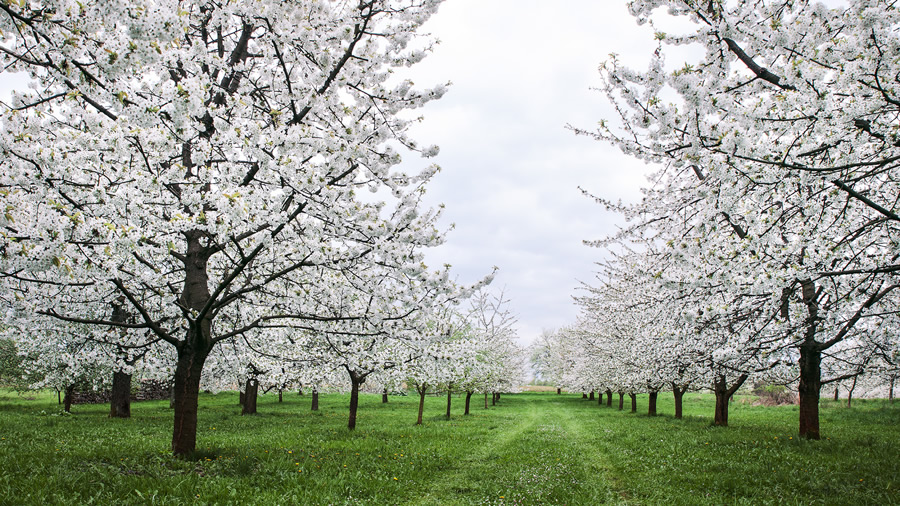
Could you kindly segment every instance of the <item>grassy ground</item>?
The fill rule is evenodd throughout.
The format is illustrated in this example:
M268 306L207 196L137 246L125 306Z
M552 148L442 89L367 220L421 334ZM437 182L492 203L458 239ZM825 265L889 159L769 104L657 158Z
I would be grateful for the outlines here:
M503 396L499 406L484 410L482 398L473 398L473 415L461 416L462 399L454 398L454 417L444 420L445 399L427 398L424 426L415 426L416 397L392 397L388 405L381 404L379 396L362 396L357 431L346 431L347 396L323 395L318 413L309 411L309 398L288 394L280 405L274 395L261 396L258 416L240 417L236 393L202 396L198 455L193 461L175 460L169 454L171 415L167 403L149 402L132 404L133 419L108 419L108 406L74 406L72 416L59 415L55 394L37 394L32 401L0 390L0 504L468 504L900 504L900 402L892 406L882 401L857 401L852 409L822 401L823 441L800 441L796 436L796 406L766 408L735 401L727 428L710 427L713 398L692 393L685 396L685 420L673 420L671 396L660 394L659 416L654 418L600 406L575 395L540 392Z

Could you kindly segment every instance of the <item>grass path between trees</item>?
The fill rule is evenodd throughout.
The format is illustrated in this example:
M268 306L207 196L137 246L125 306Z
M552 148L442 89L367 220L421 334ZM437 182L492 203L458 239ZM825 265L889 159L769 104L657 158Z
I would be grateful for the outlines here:
M0 504L304 504L429 505L510 504L648 504L683 505L706 504L900 504L900 405L878 400L855 402L852 409L830 401L822 401L823 441L807 441L796 438L796 405L768 408L751 405L752 397L743 396L731 405L730 427L711 427L712 396L692 393L685 397L685 419L674 420L671 395L661 394L657 418L599 405L576 394L535 393L504 395L498 405L485 410L480 399L473 403L471 416L462 416L462 399L455 396L451 420L445 419L446 397L427 398L424 425L416 426L417 397L392 396L386 405L375 395L362 395L357 431L346 431L348 395L322 395L319 412L309 410L309 397L286 393L282 404L274 394L260 397L259 415L241 417L235 392L201 396L198 452L191 461L172 458L169 451L172 417L167 402L134 403L131 419L108 419L108 405L75 405L73 415L61 415L53 393L29 393L30 400L9 391L0 391ZM646 397L640 396L639 410L646 409Z

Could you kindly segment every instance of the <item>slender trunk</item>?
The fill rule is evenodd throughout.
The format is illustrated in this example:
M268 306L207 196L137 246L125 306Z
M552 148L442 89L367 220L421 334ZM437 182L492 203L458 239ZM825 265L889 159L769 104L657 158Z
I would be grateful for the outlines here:
M420 395L418 411L418 416L417 420L416 425L421 425L423 421L423 414L425 398L426 393L427 389L427 385L417 389Z
M278 391L278 402L281 403L283 402L283 391L284 390L280 389Z
M492 396L492 405L495 406L496 404L498 395L495 393L493 393Z
M889 402L893 403L894 399L894 388L896 379L893 375L890 379L889 394Z
M584 393L581 395L583 395L582 399L586 399L588 398L587 393L582 392Z
M311 411L318 411L319 409L319 394L317 388L318 387L313 387L312 391L311 400Z
M472 391L467 391L465 399L465 408L464 415L469 415L470 413L470 400L474 392Z
M683 396L687 389L687 387L679 388L678 385L673 382L672 385L675 404L675 419L681 419L683 414Z
M855 389L855 387L857 383L858 376L854 376L852 381L851 386L848 392L847 407L848 408L852 407L851 406L852 396Z
M613 393L610 388L606 390L607 403L607 407L611 407L612 405L612 395Z
M560 395L561 393L561 389L559 386L556 390L557 395Z
M130 412L131 390L132 375L117 370L113 375L110 404L110 412L109 417L126 418L130 418L131 414Z
M247 378L245 385L245 394L242 411L241 415L248 415L257 414L257 405L259 381L254 378Z
M658 391L649 391L648 410L648 416L657 416L657 406L656 408L657 403Z
M209 352L209 349L197 349L190 344L196 339L191 339L181 345L178 351L178 357L174 377L174 392L175 396L174 411L174 423L172 443L172 449L175 456L184 456L196 450L198 402L201 375L204 364Z
M592 389L589 394L589 400L594 400L595 398L595 393Z
M808 439L820 440L819 419L818 413L821 382L821 373L820 369L821 359L821 353L816 342L807 342L800 346L800 357L799 361L800 375L798 388L799 400L799 435Z
M349 430L354 430L356 426L359 396L359 388L365 381L365 375L361 375L352 371L350 372L351 382L350 413L349 412L348 427Z
M65 395L63 399L64 411L71 414L71 407L74 400L74 396L75 386L74 384L67 386L65 390Z
M628 395L630 396L631 402L631 412L636 414L637 410L636 393L629 393Z
M622 412L624 405L624 394L623 390L618 392L619 397L618 410Z
M488 394L489 393L485 392L484 397L484 408L487 409L488 409Z
M388 403L388 391L386 387L384 390L383 388L382 399L382 403Z
M601 391L598 396L598 405L601 406L603 405L603 395Z
M62 403L62 398L61 391L60 389L56 389L57 394L58 398L58 405L61 405Z
M834 390L833 399L836 403L839 399L839 387L836 385Z
M451 410L452 390L449 384L448 386L447 395L446 419L447 417L448 421L451 417Z

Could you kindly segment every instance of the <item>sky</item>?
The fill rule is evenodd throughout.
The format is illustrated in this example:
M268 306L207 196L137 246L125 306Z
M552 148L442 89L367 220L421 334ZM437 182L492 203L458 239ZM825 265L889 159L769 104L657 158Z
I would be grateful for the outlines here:
M451 81L450 92L421 110L425 120L414 127L413 136L421 145L437 144L442 149L437 157L426 160L407 154L403 168L411 172L435 162L443 168L428 187L425 204L432 207L445 204L442 227L454 226L445 244L427 253L427 262L436 267L449 263L458 283L478 282L496 266L500 268L491 288L495 292L503 290L518 321L516 328L522 345L533 341L544 331L574 323L578 310L572 299L582 281L591 282L603 251L582 245L584 240L598 239L614 232L621 220L582 194L578 187L610 200L637 201L649 167L621 154L616 148L574 133L565 125L591 129L602 119L616 116L602 92L590 89L599 85L598 65L613 53L635 68L644 68L656 46L649 26L639 27L627 13L625 1L571 0L447 0L423 29L441 40L433 53L406 73L421 88ZM7 97L11 88L22 84L6 75L0 77L0 96Z
M581 194L579 187L610 200L636 201L650 168L621 154L617 148L584 136L576 136L566 125L592 130L600 120L616 116L603 93L590 88L600 86L598 67L612 52L636 68L644 68L656 46L651 28L638 26L628 14L625 1L569 0L552 2L532 0L447 0L424 28L441 41L433 53L410 71L416 86L452 81L448 94L423 108L424 121L413 129L413 137L423 145L436 144L442 149L435 159L408 157L403 163L411 169L434 160L443 170L428 184L427 205L445 204L442 225L455 224L445 244L426 254L431 265L451 264L459 282L471 284L490 272L493 266L501 268L490 289L504 291L516 316L520 343L530 343L544 331L574 323L579 312L572 299L581 281L591 282L603 251L583 245L583 241L602 238L614 232L622 220Z

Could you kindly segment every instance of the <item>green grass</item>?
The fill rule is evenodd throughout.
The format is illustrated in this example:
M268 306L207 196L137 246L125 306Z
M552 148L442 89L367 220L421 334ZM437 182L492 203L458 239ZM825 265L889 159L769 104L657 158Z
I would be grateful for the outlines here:
M473 398L473 415L461 416L462 398L454 398L454 418L444 420L444 398L427 398L424 426L415 426L417 396L394 397L384 406L377 395L362 396L356 432L345 430L348 396L322 395L318 413L309 411L309 398L290 393L280 405L274 395L260 396L258 416L240 417L236 394L202 395L197 454L193 460L173 459L169 452L172 416L166 402L134 403L131 419L108 419L108 405L74 406L72 416L60 415L55 394L37 393L31 400L0 390L0 504L602 504L900 504L900 403L889 405L883 401L856 401L852 410L826 400L822 404L823 441L807 441L796 438L797 407L759 408L740 401L732 403L729 428L710 426L714 400L708 395L686 394L684 420L674 420L671 395L660 394L659 417L627 413L608 408L572 395L545 393L505 395L498 406L485 410L480 397ZM646 409L646 398L640 397L639 409Z

